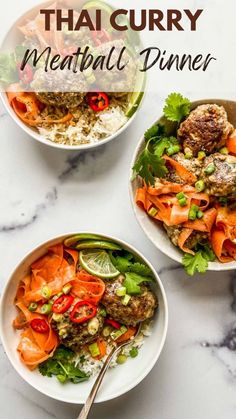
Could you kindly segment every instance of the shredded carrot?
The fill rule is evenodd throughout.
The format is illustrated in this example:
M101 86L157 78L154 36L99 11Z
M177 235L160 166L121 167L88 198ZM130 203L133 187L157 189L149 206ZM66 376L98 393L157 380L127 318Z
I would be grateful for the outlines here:
M228 149L230 153L234 154L235 156L236 154L236 131L234 131L233 135L229 138L228 139L226 143Z
M133 337L136 333L137 329L134 327L129 327L127 331L117 339L116 340L117 343L121 343L127 341Z
M182 251L193 255L196 253L194 251L190 249L186 246L186 242L191 235L193 231L193 229L187 228L183 228L178 238L178 245Z
M52 124L69 122L73 117L73 116L70 112L66 115L59 119L51 119L50 117L42 118L40 116L40 104L34 92L13 92L12 90L16 85L11 86L11 90L7 93L9 101L12 107L19 118L29 126L36 126L42 123Z
M104 293L105 289L105 285L103 281L99 278L96 277L89 274L85 271L82 271L78 272L75 280L73 281L72 286L72 294L81 299L86 300L94 304L98 304L98 303L101 299Z
M220 262L225 263L233 261L233 257L229 255L227 255L227 251L225 248L225 244L228 239L227 238L223 230L220 230L216 228L213 229L211 236L211 243L213 250Z
M100 337L97 341L97 343L100 353L100 355L96 357L95 358L99 360L103 358L107 353L107 346L105 340L104 340L101 338Z
M188 221L184 223L184 227L203 232L210 232L214 224L216 218L217 212L218 211L214 208L212 208L205 211L205 212L202 219L197 219L194 221Z
M195 175L178 162L170 157L166 155L163 156L163 157L165 161L169 163L175 170L176 172L184 182L191 185L195 183L197 179Z

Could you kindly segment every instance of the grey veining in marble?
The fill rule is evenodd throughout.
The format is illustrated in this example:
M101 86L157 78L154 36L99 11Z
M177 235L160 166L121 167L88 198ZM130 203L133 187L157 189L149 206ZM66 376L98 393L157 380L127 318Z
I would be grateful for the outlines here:
M187 277L181 266L156 250L137 224L131 206L128 191L128 177L131 159L137 142L146 128L160 115L164 97L149 93L146 97L142 109L135 121L122 136L103 147L83 153L64 152L37 143L22 132L4 111L0 110L0 215L0 284L2 289L15 266L31 248L56 235L71 231L82 230L98 231L120 237L137 247L153 264L159 273L166 289L170 312L170 320L167 341L160 359L150 374L137 388L120 398L94 407L90 419L236 419L236 272L210 272L204 276ZM61 403L45 397L30 387L19 377L10 364L1 345L0 350L1 379L0 384L1 416L5 419L50 419L75 419L78 414L78 406ZM189 86L184 93L194 99L198 99ZM19 14L20 8L19 4L14 12Z

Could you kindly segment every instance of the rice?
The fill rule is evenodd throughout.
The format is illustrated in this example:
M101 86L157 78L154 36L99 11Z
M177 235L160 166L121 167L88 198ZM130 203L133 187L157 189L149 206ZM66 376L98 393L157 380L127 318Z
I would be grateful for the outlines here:
M108 355L114 347L110 344L107 344L107 356L100 360L97 360L92 357L89 352L83 349L81 352L76 355L75 360L76 366L80 368L84 372L91 377L97 375L101 369ZM126 356L130 358L130 350L133 348L141 349L145 342L145 338L151 336L151 329L153 321L147 321L143 323L141 330L139 334L136 338L131 339L131 343L123 348L121 353ZM114 368L118 365L117 360L118 355L114 356L110 364L110 368Z
M57 124L51 124L43 123L38 126L39 133L44 137L49 140L59 144L76 145L95 143L104 139L115 133L124 125L125 125L128 119L125 114L125 110L128 102L128 95L111 99L109 107L104 111L95 113L87 104L83 103L75 109L71 110L73 117L69 123ZM64 110L47 105L41 114L43 118L48 117L58 119L66 115Z

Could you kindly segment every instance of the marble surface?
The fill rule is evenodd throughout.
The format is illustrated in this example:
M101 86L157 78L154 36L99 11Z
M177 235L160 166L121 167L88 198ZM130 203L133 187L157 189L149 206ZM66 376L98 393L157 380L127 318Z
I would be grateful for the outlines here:
M72 231L81 230L99 231L119 237L133 244L153 263L161 277L166 291L169 304L170 319L167 340L159 361L146 379L137 387L121 398L94 406L90 419L201 419L234 419L236 415L236 403L235 399L236 383L236 272L211 273L191 279L186 276L180 266L157 251L145 236L135 220L128 193L128 176L130 164L136 143L143 132L161 112L164 97L149 93L146 97L142 109L135 121L123 135L109 144L94 151L81 153L60 151L41 145L25 135L1 108L0 115L0 157L1 161L0 170L0 283L2 289L14 267L31 248L53 236ZM1 370L0 390L1 416L5 419L29 419L33 418L42 419L54 418L63 419L76 418L79 412L79 406L60 403L42 395L21 380L10 364L1 346L0 360ZM12 22L14 13L19 15L21 1L17 3L11 15ZM196 100L197 95L187 89L184 93Z
M3 287L13 268L32 247L51 237L68 231L87 230L104 232L124 239L138 248L153 263L160 275L167 293L170 313L169 329L166 344L158 363L148 377L136 388L121 398L94 407L90 419L142 419L147 417L151 419L234 419L236 414L235 392L236 388L236 281L235 272L213 273L188 279L180 266L157 251L144 235L134 217L128 194L128 172L135 145L144 130L162 110L163 98L149 94L146 98L143 107L136 120L123 135L109 144L94 151L81 153L58 151L37 143L23 133L2 109L0 120L1 137L0 146L1 169L0 184L1 191L0 248L1 259L0 272L1 287ZM11 366L2 348L0 361L1 367L1 405L5 419L12 419L17 411L18 418L76 418L80 407L57 402L42 395L23 382Z

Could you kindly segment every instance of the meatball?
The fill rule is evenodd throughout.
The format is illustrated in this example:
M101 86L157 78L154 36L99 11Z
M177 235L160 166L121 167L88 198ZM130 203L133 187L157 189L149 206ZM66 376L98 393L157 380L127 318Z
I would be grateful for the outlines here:
M79 324L75 323L70 320L70 316L68 312L64 314L59 315L53 315L52 320L52 326L54 330L58 333L60 341L63 345L75 351L77 351L84 345L89 343L93 341L98 337L101 332L103 328L104 322L104 317L101 316L98 311L96 316L87 322Z
M121 287L124 281L124 276L119 276L118 278L112 281L107 282L105 292L102 301L102 303L105 307L108 314L115 320L123 324L128 325L135 326L139 323L153 317L155 309L157 306L157 299L155 295L147 286L143 285L140 286L141 290L141 294L136 296L132 296L127 306L122 305L122 297L118 297L116 294L116 290Z
M194 249L198 243L206 243L209 237L207 233L194 230L187 240L185 244L186 247L190 249ZM175 246L178 246L178 242L179 236L182 230L182 226L167 226L165 223L163 224L168 236L172 242Z
M85 95L83 93L79 92L75 93L67 92L38 92L36 94L39 100L43 103L47 105L50 105L59 107L74 108L78 106L82 103L83 100Z
M178 162L188 170L194 174L198 177L201 173L202 163L199 159L195 158L190 159L186 159L183 153L178 153L172 156L172 158ZM168 172L165 178L167 180L171 182L182 184L186 183L178 176L178 175L171 165L170 164L169 166L167 161Z
M105 73L106 76L104 77L104 72L98 68L96 70L96 77L99 88L103 91L110 92L114 97L119 98L123 96L128 92L133 91L134 85L136 79L137 73L137 66L135 61L129 53L123 40L118 40L120 39L104 43L96 48L97 54L108 57L113 47L113 52L109 60L109 65L111 69ZM118 70L117 65L121 52L123 48L126 48L123 53L121 63L122 65L126 64L122 70Z
M74 73L68 74L64 71L49 71L46 78L43 69L38 69L34 75L34 79L31 84L32 88L35 92L40 101L45 104L59 107L74 108L81 104L86 94L88 88L84 77L81 73L80 75ZM62 91L60 91L61 86L63 86Z
M189 150L196 156L201 150L209 154L222 147L233 130L233 126L228 122L226 110L221 106L213 104L200 105L194 110L190 114L186 120L182 122L178 131L178 138L183 144L185 152Z
M205 191L211 195L220 196L236 196L236 157L229 155L223 155L219 153L215 153L205 159L204 164L202 171L202 176L201 176L205 183L206 187ZM206 169L210 164L213 165L213 173L209 174L206 173Z

